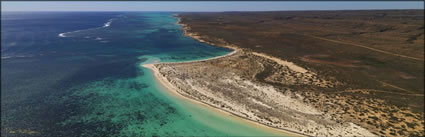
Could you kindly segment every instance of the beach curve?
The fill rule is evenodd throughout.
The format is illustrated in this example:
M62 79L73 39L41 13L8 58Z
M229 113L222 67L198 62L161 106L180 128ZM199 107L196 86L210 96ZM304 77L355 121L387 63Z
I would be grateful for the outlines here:
M194 98L190 96L180 93L176 87L168 81L166 77L161 75L161 74L158 69L155 65L158 64L166 64L187 63L202 62L204 61L213 60L221 58L228 57L233 55L241 51L237 50L233 50L233 51L225 55L215 57L206 59L190 61L182 62L171 62L157 63L141 64L141 66L146 68L150 70L155 79L162 87L164 87L168 94L172 96L177 97L184 100L196 105L204 107L220 115L226 115L231 117L235 120L248 124L255 127L269 132L275 134L280 134L283 136L308 136L306 135L301 133L297 133L292 131L274 127L268 126L254 121L234 114L233 113L219 108L207 103L197 100Z

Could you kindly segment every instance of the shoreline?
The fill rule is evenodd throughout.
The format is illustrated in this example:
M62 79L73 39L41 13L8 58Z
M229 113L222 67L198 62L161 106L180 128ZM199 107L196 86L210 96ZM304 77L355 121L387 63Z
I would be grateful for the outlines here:
M201 101L195 99L189 96L179 93L177 89L163 76L161 74L157 68L156 68L155 64L163 64L161 63L156 63L152 64L143 64L140 66L147 68L154 73L151 73L160 84L162 86L172 95L176 97L178 97L193 103L206 107L215 112L231 116L231 117L235 117L235 120L238 120L242 122L249 122L247 123L254 125L252 126L257 126L266 130L276 133L291 136L309 136L304 134L280 128L273 127L259 123L247 118L236 115L231 112L218 108L214 106ZM212 58L213 59L207 59L209 60L230 56L229 54L221 56L220 56ZM177 63L191 63L189 62L174 62ZM190 61L193 62L202 62L200 61Z
M357 136L357 135L364 136L375 136L368 131L363 129L352 123L348 123L348 125L337 124L335 127L327 127L327 125L316 124L314 120L311 124L316 125L315 129L306 125L309 128L300 127L298 123L289 121L280 125L276 125L272 123L263 122L265 119L254 116L255 117L247 117L240 115L248 113L249 110L245 110L239 114L239 111L235 111L232 109L228 110L224 108L221 108L212 102L194 97L184 91L192 89L180 89L179 85L173 85L173 72L170 76L161 72L162 65L188 65L202 63L209 60L236 57L240 54L250 54L257 57L275 62L284 66L290 65L289 70L312 77L314 74L305 69L290 62L282 60L260 53L251 53L254 51L247 50L228 43L219 39L213 41L218 41L213 43L202 39L212 39L207 37L202 37L194 33L187 32L191 29L186 25L180 23L180 16L176 16L179 20L176 24L181 25L185 36L190 37L204 43L214 46L228 48L234 50L231 53L224 55L211 58L191 61L181 62L157 63L141 64L142 66L151 70L154 76L167 91L171 94L181 98L185 101L193 102L193 103L206 106L208 108L212 109L212 112L219 112L224 115L228 115L239 118L236 120L248 122L252 125L258 126L261 130L267 127L265 131L270 131L270 133L277 132L283 135L290 136L306 136L323 135L327 136L338 135L348 136L346 135ZM319 122L327 122L332 124L333 120L320 116L320 118L326 118L323 121L318 119ZM311 130L318 131L317 134L310 134ZM226 73L221 71L214 76L220 77L221 73ZM297 109L298 104L295 104L294 113ZM339 130L345 131L342 134ZM202 71L210 71L207 69ZM210 74L214 75L214 71ZM304 111L299 114L304 114ZM310 122L305 120L304 120L304 122ZM245 89L247 90L252 92L251 90ZM318 116L312 118L318 118ZM332 129L332 132L328 131ZM305 116L306 118L310 116ZM244 85L246 84L240 83Z
M332 136L336 135L349 136L378 136L404 135L412 133L420 135L423 124L399 127L401 125L423 121L423 114L414 111L419 108L404 109L393 105L404 101L396 98L394 102L386 102L391 92L375 94L367 89L350 93L336 94L339 90L360 88L364 85L352 85L339 81L345 77L339 77L339 71L351 73L347 69L342 69L328 73L321 71L321 67L310 66L302 62L307 61L295 59L298 54L292 54L290 50L274 51L278 46L266 42L264 43L259 42L255 45L243 39L255 38L255 35L247 35L241 39L234 40L232 35L222 27L214 28L216 24L206 24L212 20L204 20L201 15L183 13L174 16L180 20L176 24L181 25L184 35L213 46L224 47L230 46L240 48L242 52L226 58L205 62L183 64L155 65L161 74L181 92L197 100L234 113L236 115L252 119L258 123L279 128L288 128L293 131L315 136ZM287 102L287 99L281 99L271 96L265 97L256 91L267 94L272 94L271 90L266 89L260 89L262 84L267 85L276 85L278 91L301 102L301 105L313 106L313 109L304 109L310 107L304 107L293 104L284 103L282 107L277 107L273 110L267 111L271 106L275 106L273 102ZM324 115L308 115L310 110L317 110ZM394 124L383 125L378 124L392 119ZM249 33L250 27L234 31ZM260 86L254 89L250 88L251 82ZM377 90L382 87L386 90L392 87L384 86L376 86ZM379 119L374 122L369 119L375 115ZM352 79L370 78L370 76L360 76ZM227 21L242 21L231 17ZM265 30L274 30L274 27L264 27ZM332 93L320 92L323 90L336 91ZM213 20L213 22L219 23L225 20ZM233 25L239 25L238 22L233 22ZM261 46L268 49L262 51ZM291 39L298 40L297 36ZM410 119L407 122L401 119ZM399 76L404 77L405 72ZM326 44L322 40L320 44ZM311 56L307 52L305 56ZM289 54L278 54L280 52ZM298 62L296 64L288 61ZM275 40L283 37L279 36ZM316 56L321 57L321 53ZM366 111L372 109L376 111ZM420 104L409 102L416 105ZM215 33L206 33L211 31ZM230 43L238 43L237 45Z
M272 132L277 132L281 134L292 136L310 136L305 134L294 131L287 129L275 127L263 124L255 121L235 114L226 110L224 110L210 104L206 103L184 94L178 92L178 89L168 81L166 77L162 76L161 74L155 65L158 64L182 64L189 63L200 62L217 59L231 56L239 52L244 52L243 49L238 48L230 45L232 44L227 44L219 46L215 44L204 41L200 37L195 35L191 33L190 34L186 31L188 29L186 25L180 23L181 19L178 15L174 15L178 20L176 24L181 26L185 36L190 37L199 41L200 42L215 46L226 48L233 50L233 51L229 53L224 55L211 58L190 61L178 62L164 62L144 64L141 64L141 66L147 68L152 71L155 78L167 91L173 95L181 98L190 102L207 107L216 112L229 115L233 117L238 117L236 119L244 122L248 122L253 125L258 126L262 128L266 128Z
M231 56L237 53L238 52L240 51L238 50L233 50L233 51L229 53L224 55L218 56L211 58L196 60L191 61L175 62L160 62L156 63L142 64L142 66L152 64L152 65L159 64L175 64L186 63L201 62L205 61L212 60L225 57Z
M237 47L237 46L230 44L226 43L224 44L218 45L214 43L208 42L200 38L203 38L197 35L198 34L188 32L189 29L190 31L190 26L189 28L186 24L182 24L181 21L181 19L178 14L176 14L172 16L178 19L177 23L176 21L176 25L182 26L181 27L181 28L183 31L184 36L190 37L202 43L204 43L214 46L226 48L234 50L238 50L243 51L243 49Z

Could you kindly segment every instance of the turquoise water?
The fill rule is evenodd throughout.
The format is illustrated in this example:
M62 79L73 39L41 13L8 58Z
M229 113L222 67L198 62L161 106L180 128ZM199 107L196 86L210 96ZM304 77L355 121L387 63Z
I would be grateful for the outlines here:
M2 16L2 132L2 136L132 136L256 136L274 135L278 133L266 128L259 127L235 117L172 95L159 84L149 69L141 67L140 64L156 62L177 62L204 59L227 54L232 50L207 45L185 36L172 13L128 12L65 12L57 13L9 13Z

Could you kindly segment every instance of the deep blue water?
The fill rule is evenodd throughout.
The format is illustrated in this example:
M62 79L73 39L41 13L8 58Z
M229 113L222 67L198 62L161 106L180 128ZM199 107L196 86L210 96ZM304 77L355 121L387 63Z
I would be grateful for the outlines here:
M181 27L175 24L177 20L172 13L125 12L2 12L1 41L1 123L2 136L106 136L173 135L179 135L180 130L171 127L177 125L189 117L178 111L176 106L155 93L147 91L152 87L152 81L144 77L146 71L140 68L139 64L145 62L159 61L164 62L193 60L207 58L226 54L231 50L207 45L183 35ZM192 122L192 130L182 131L183 135L187 134L196 135L204 135L218 132Z

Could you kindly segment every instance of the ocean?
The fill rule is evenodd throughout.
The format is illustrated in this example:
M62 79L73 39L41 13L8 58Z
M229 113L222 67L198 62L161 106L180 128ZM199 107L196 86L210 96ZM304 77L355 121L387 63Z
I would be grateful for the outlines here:
M246 136L251 135L255 136L274 135L274 133L242 121L233 116L216 113L209 108L168 95L166 89L157 82L149 69L143 68L140 64L156 62L177 62L204 59L228 54L232 50L208 45L183 35L182 27L176 24L177 18L173 17L174 13L164 12L2 12L1 27L1 132L2 136L146 136Z

